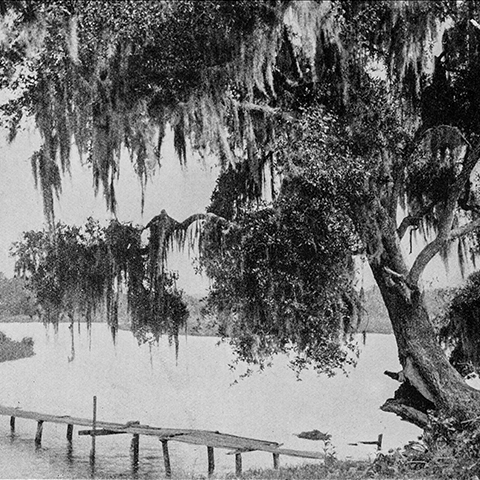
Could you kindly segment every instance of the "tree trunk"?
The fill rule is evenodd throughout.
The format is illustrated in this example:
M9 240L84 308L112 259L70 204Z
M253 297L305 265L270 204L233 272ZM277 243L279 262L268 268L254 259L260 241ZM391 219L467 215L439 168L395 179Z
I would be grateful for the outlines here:
M403 368L402 380L423 397L423 409L426 410L430 406L443 413L454 417L460 422L480 417L480 392L467 385L460 375L449 362L438 341L437 336L426 309L423 295L417 285L408 285L406 280L408 271L401 250L396 230L390 225L382 229L381 252L378 256L371 256L370 265L389 314L398 347L399 360ZM386 402L382 409L397 413L407 420L421 426L428 419L422 409L405 401L405 395Z

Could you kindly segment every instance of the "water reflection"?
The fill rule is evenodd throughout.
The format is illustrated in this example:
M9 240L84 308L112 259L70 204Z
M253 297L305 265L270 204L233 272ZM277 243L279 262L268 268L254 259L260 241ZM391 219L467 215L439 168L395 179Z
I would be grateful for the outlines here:
M75 358L75 344L74 327L74 323L72 318L72 321L69 327L71 339L71 353L68 359L69 362L73 361Z
M90 478L95 479L96 477L95 471L96 473L95 466L95 452L93 449L90 453L89 459L90 467Z
M68 441L67 445L67 449L66 456L67 462L71 467L73 464L74 459L73 450L73 443L70 441Z

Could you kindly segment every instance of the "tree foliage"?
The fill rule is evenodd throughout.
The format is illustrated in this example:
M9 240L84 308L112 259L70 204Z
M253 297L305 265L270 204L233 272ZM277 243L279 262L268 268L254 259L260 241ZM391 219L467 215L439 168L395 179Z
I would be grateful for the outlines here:
M435 14L444 2L334 2L244 1L228 2L204 1L128 1L56 0L4 5L8 13L3 20L5 33L2 43L2 86L14 89L17 95L3 107L13 138L23 115L33 114L44 141L43 149L35 156L46 210L52 212L52 194L59 189L58 172L69 169L71 139L91 165L96 189L102 188L109 208L115 209L115 180L118 175L118 158L123 144L128 147L140 178L146 182L148 168L157 160L167 122L174 128L175 145L181 159L185 160L186 136L190 134L195 148L215 149L226 165L247 154L251 161L251 171L258 179L259 167L273 132L271 121L277 108L307 96L311 86L326 84L331 91L330 101L338 105L347 102L353 80L365 63L372 50L403 78L409 70L424 71L417 65L424 51L405 51L414 43L423 46L435 30Z
M207 221L201 243L201 265L213 280L208 299L210 307L224 322L222 333L230 337L239 357L252 363L261 364L275 353L290 350L296 353L292 365L299 370L310 362L320 371L331 373L336 369L353 360L350 349L349 334L355 331L355 319L358 307L357 293L354 289L351 251L356 240L348 228L347 220L338 212L336 217L330 214L334 210L335 197L325 195L316 183L297 176L285 182L279 197L270 208L247 209L239 212L233 225L226 230L213 220ZM225 185L220 179L214 197L221 194L220 189Z
M0 272L0 316L7 317L22 315L33 316L35 313L35 308L33 294L26 289L25 282L18 278L7 278Z
M440 337L450 349L450 360L455 367L464 375L468 375L474 373L478 373L480 368L480 274L477 272L470 276L465 284L456 293L449 305L445 318L446 323L440 331Z
M157 161L167 121L174 128L175 146L181 160L185 160L187 132L194 134L196 147L206 147L221 140L224 160L232 158L222 117L224 113L218 103L218 94L232 88L230 81L233 75L242 75L243 63L261 69L267 44L253 48L242 39L268 27L273 22L278 6L263 1L215 2L178 1L173 2L127 1L100 2L88 0L72 1L41 1L35 3L34 19L17 10L10 10L4 21L2 86L16 90L17 96L3 107L13 139L23 114L33 114L44 141L43 149L35 155L38 174L43 188L45 209L52 212L51 189L58 189L58 170L68 171L72 137L81 155L85 155L92 168L95 190L102 188L108 207L115 211L115 181L118 175L118 161L122 146L127 146L140 179L145 182L148 169ZM259 78L249 81L248 90L252 91Z
M116 329L118 325L118 308L120 291L126 290L129 311L132 317L132 329L139 340L156 339L164 332L175 340L187 317L187 310L176 287L175 276L164 270L161 275L152 275L150 258L141 243L141 228L113 221L106 227L101 227L99 223L91 219L82 227L69 226L58 223L53 237L48 231L26 232L22 241L16 242L12 248L12 253L16 258L16 274L27 279L27 285L35 294L41 317L46 322L57 323L63 316L73 321L75 317L85 318L89 325L97 313L104 313L109 325Z

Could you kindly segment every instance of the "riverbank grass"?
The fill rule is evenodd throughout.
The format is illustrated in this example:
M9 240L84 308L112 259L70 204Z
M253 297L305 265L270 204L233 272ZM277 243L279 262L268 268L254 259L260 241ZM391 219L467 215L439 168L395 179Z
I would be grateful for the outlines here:
M401 469L396 469L393 465L387 469L381 467L374 461L352 461L348 460L342 461L337 460L333 464L328 466L313 464L307 464L302 466L282 467L277 470L263 469L245 471L242 475L242 480L363 480L371 478L378 480L431 480L438 477L431 476L423 469L406 472ZM230 474L225 477L228 480L233 480L237 478L234 474Z

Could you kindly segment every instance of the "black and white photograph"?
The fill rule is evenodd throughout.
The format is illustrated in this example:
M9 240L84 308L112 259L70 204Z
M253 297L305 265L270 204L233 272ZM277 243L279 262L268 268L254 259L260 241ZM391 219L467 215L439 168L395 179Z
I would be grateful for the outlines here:
M267 480L480 480L480 0L0 0L0 479Z

